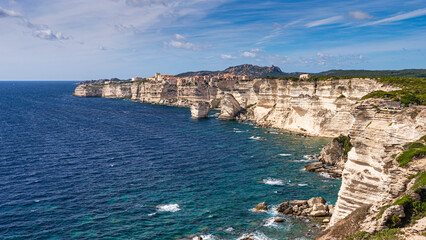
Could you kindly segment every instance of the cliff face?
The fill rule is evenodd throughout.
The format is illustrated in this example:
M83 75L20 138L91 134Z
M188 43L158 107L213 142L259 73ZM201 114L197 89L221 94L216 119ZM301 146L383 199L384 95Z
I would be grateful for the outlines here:
M245 111L237 119L253 121L257 124L310 135L333 137L341 135L350 135L353 147L348 154L348 159L344 165L341 190L330 224L335 224L361 206L372 204L372 211L376 211L386 202L390 202L404 192L408 183L407 176L424 170L424 164L412 164L402 169L391 155L400 153L405 144L417 140L426 133L426 109L422 106L402 108L399 102L380 100L370 100L360 101L361 97L375 90L391 91L397 88L382 85L374 80L354 78L328 81L297 81L270 79L259 79L251 81L229 82L213 82L196 86L181 86L151 82L139 82L102 85L81 85L76 88L74 95L88 97L128 98L137 101L188 107L195 102L209 102L212 108L217 108L225 94L231 94Z
M400 109L398 102L371 99L356 104L352 114L354 117L354 123L349 131L353 147L348 154L348 159L344 167L342 178L342 184L339 195L334 214L330 223L332 225L345 217L356 209L366 204L371 204L381 208L380 203L389 202L394 200L404 192L409 181L408 176L425 170L424 169L425 165L414 162L405 167L399 167L398 163L392 155L399 154L402 150L405 144L416 141L426 133L426 108L422 106Z
M340 134L347 135L354 122L354 117L352 114L354 104L363 96L375 90L389 90L391 87L385 87L373 80L367 79L346 79L342 80L307 82L296 82L285 80L261 80L253 83L253 90L256 96L257 105L249 111L249 113L241 119L254 121L259 124L311 135L333 137L340 135ZM255 101L253 97L248 99Z

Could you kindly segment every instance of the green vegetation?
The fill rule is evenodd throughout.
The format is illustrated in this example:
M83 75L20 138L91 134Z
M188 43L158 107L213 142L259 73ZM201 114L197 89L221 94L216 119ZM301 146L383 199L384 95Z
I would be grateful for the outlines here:
M414 159L416 158L420 158L426 156L426 146L425 144L426 140L425 136L421 137L418 141L410 143L404 145L404 149L405 151L400 154L397 158L396 160L398 161L400 166L403 166L410 162Z
M338 137L333 139L333 141L337 141L343 148L343 156L347 157L348 152L352 149L353 146L350 141L352 139L348 136L339 135L341 136Z
M410 104L419 105L426 105L426 78L414 78L392 77L386 77L382 78L378 78L375 80L384 84L402 88L402 90L397 90L388 92L382 91L375 91L368 94L363 97L362 96L362 100L372 98L383 98L388 99L399 100L405 106L409 106Z
M380 231L377 232L373 235L369 235L367 232L363 231L358 232L354 235L350 237L347 237L346 240L397 240L401 239L402 232L399 228L395 228L393 229L387 229Z
M316 76L339 76L362 77L408 77L412 78L419 77L426 77L426 69L407 69L403 70L378 70L374 71L368 70L331 70L314 74Z
M395 201L392 205L404 205L412 201L413 201L411 197L410 198L407 194L405 195L399 199Z
M254 104L250 104L245 108L250 108L258 104L256 103L252 103Z
M419 145L415 144L411 145L411 148L408 149L398 156L397 161L398 161L400 166L404 166L413 160L413 159L421 157L426 156L426 146L420 143Z
M372 121L371 121L366 125L366 129L367 128L371 125Z
M426 171L420 173L416 175L415 174L415 178L417 178L413 187L412 188L413 191L418 191L420 187L426 185Z
M341 94L338 98L339 99L345 98L345 95Z
M132 81L113 81L108 84L114 85L117 84L132 83Z
M386 205L382 207L376 219L377 220L381 218L385 210L391 206L392 205Z

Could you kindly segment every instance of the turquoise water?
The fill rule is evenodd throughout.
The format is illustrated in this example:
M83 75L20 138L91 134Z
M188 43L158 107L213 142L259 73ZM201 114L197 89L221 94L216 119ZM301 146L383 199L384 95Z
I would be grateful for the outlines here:
M189 109L138 103L126 100L93 98L78 98L71 95L76 85L69 82L0 82L0 239L176 239L188 237L192 234L203 235L205 239L235 239L252 233L260 239L311 239L313 235L306 235L314 223L288 216L282 224L271 224L271 219L278 214L273 211L258 213L250 211L257 203L265 201L272 206L284 201L322 196L331 203L336 202L340 181L303 171L303 167L307 162L303 155L319 153L329 139L296 136L288 133L276 134L277 130L257 128L251 124L219 120L214 117L204 120L191 120ZM257 140L253 137L264 137L266 141Z

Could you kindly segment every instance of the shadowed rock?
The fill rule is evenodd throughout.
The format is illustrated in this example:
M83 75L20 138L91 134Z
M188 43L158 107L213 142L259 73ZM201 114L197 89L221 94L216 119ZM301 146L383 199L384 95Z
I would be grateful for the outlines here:
M221 112L218 118L220 119L229 120L234 120L237 115L241 110L242 109L238 102L234 97L234 96L230 94L226 94L222 99L221 106Z

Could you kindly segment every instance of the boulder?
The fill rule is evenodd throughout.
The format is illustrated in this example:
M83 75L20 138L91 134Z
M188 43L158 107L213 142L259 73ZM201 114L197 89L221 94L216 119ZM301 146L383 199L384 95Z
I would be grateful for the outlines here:
M323 167L323 163L321 162L312 162L314 163L310 163L306 165L305 166L305 170L308 171L314 171L318 169L322 169Z
M314 197L310 199L307 202L309 206L309 207L313 207L315 203L316 204L319 203L324 204L326 203L325 199L321 197Z
M335 166L339 169L343 169L344 165L347 160L347 152L344 151L346 147L346 151L351 150L352 146L350 142L351 138L348 136L344 136L342 135L336 138L335 138L328 144L322 149L318 160L329 166Z
M201 101L200 102L196 102L192 103L190 107L191 113L191 117L196 119L199 118L207 118L210 110L210 106L209 102L205 102Z
M293 200L288 203L293 206L297 206L306 205L307 203L307 201L305 200Z
M328 210L329 214L329 215L333 215L334 211L334 206L332 205L327 205Z
M260 203L254 207L254 210L257 211L267 211L267 204L264 202L262 202Z
M222 98L221 105L221 112L218 118L220 119L229 120L234 120L237 115L242 109L238 102L234 97L233 95L229 94L224 94L226 95Z
M280 204L277 208L277 212L281 212L281 213L285 210L289 208L289 204L288 202L284 202Z
M303 210L301 214L301 215L306 216L310 216L311 212L312 212L312 208L307 208Z
M319 203L317 203L313 205L312 212L311 211L310 216L315 217L321 217L328 216L327 206L323 204Z
M293 212L292 208L289 204L288 202L284 202L280 204L277 209L277 212L279 212L285 215L290 214L294 213Z
M277 218L273 221L276 222L284 222L284 219L282 218Z
M399 218L403 218L405 217L404 208L402 205L393 205L395 206L391 206L384 211L381 218L379 219L378 224L380 226L384 226L388 221L392 219L393 216L397 216Z

